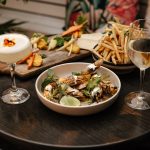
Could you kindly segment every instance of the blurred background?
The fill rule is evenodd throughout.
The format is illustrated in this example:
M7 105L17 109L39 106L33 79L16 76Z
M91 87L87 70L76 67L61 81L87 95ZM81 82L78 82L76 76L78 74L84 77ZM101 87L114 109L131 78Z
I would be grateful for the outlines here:
M16 30L21 30L29 32L29 34L33 32L39 32L47 34L56 34L62 32L66 28L71 25L78 15L85 14L88 19L89 23L89 28L94 31L100 28L102 24L110 20L115 16L120 19L123 23L128 24L136 18L145 18L150 16L150 0L0 0L0 34L7 32L11 29Z

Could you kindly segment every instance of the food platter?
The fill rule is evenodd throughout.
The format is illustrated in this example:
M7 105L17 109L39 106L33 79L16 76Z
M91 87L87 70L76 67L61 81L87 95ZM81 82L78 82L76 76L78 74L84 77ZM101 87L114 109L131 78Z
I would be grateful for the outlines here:
M29 66L29 61L27 60L23 63L20 64L16 66L16 74L21 77L28 77L35 74L39 73L43 70L53 66L59 64L66 62L75 61L84 58L90 54L90 52L94 53L98 53L100 59L104 59L104 65L104 66L117 72L118 73L124 73L132 71L135 67L130 61L130 60L127 54L127 43L129 40L129 26L127 26L120 24L112 22L110 22L112 27L113 28L106 28L106 32L104 35L100 33L86 34L81 33L82 31L83 25L84 24L75 26L77 25L72 26L61 34L48 37L48 36L38 33L33 34L32 38L31 36L31 41L33 49L34 51L37 47L40 55L44 55L47 57L41 61L42 63L38 67L34 67L34 65L30 68L28 68L27 63ZM9 72L8 66L0 63L0 72L7 73ZM69 41L65 41L65 39L68 39L68 32L69 34ZM33 55L32 57L31 55L31 62L34 58ZM80 26L80 30L75 30L73 29L78 29ZM77 46L77 50L73 48ZM96 60L94 55L93 57L95 61ZM58 43L60 47L57 46ZM98 45L95 47L93 46ZM105 61L106 58L107 61ZM71 33L70 31L71 28ZM45 50L42 49L44 48Z
M66 62L77 61L77 60L85 58L90 55L90 52L86 50L82 50L81 49L80 54L72 54L69 56L68 57L68 52L64 51L50 51L42 50L41 53L46 55L47 56L43 61L43 65L39 67L34 67L30 69L28 69L26 64L22 64L16 65L16 74L20 77L27 77L32 76L39 73L44 70L55 65L60 64ZM5 63L0 63L0 73L9 73L9 69L8 65L4 64Z

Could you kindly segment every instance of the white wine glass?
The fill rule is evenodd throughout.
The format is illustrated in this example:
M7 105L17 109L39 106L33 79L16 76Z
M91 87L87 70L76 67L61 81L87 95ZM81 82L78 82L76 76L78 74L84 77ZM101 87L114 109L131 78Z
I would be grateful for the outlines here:
M128 106L134 109L143 110L145 110L150 109L150 93L146 92L144 92L143 87L145 72L146 69L150 67L150 20L142 19L137 19L139 20L135 20L132 24L131 22L130 33L130 39L128 47L128 53L131 60L140 70L140 84L139 91L132 92L128 94L125 98L125 101Z
M11 104L20 104L28 100L30 96L29 92L25 89L21 88L19 88L16 86L15 77L15 70L16 62L22 59L31 53L32 48L31 45L30 41L28 37L22 34L12 33L7 33L9 34L4 34L0 36L0 61L8 64L10 68L10 73L12 82L12 86L4 91L3 92L1 98L4 103Z

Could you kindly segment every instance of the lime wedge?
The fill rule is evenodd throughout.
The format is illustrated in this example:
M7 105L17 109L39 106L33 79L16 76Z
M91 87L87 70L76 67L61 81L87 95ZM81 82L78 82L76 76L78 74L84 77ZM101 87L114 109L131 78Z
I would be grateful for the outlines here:
M77 98L70 96L63 96L60 101L61 106L62 105L69 106L80 106L80 102Z

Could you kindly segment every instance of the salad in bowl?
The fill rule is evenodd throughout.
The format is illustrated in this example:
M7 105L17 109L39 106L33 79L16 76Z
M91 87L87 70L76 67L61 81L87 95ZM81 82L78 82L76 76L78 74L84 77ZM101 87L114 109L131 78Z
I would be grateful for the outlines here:
M72 115L86 115L98 112L106 108L115 101L120 91L121 85L120 81L118 77L115 73L110 70L106 68L101 66L103 60L99 60L92 64L86 63L71 63L59 65L51 68L42 73L38 78L36 82L36 90L41 102L49 108L55 111L63 114Z

